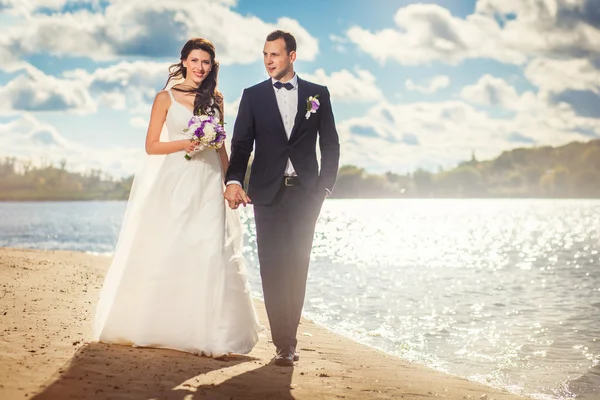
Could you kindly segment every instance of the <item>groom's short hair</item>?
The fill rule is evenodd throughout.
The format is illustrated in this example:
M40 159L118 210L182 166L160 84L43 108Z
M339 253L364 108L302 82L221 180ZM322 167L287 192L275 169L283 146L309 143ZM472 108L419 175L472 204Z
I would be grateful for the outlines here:
M266 41L274 41L281 38L284 40L286 48L288 55L292 51L296 51L297 47L296 40L292 34L286 31L280 30L276 30L267 35Z

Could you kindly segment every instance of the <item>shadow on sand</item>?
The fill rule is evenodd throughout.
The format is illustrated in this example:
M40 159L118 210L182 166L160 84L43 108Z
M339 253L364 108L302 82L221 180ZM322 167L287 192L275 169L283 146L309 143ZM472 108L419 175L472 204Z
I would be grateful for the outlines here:
M32 398L36 400L77 399L226 399L293 399L290 387L293 368L280 368L271 364L263 365L263 361L247 356L231 356L221 360L217 360L172 350L132 348L128 346L110 345L99 343L91 343L82 347L65 367L61 369L45 389Z

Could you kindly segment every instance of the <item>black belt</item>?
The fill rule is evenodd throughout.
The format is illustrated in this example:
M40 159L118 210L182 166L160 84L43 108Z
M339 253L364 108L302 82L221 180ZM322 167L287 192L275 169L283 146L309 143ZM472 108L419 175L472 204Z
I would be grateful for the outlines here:
M297 176L284 176L284 186L289 187L299 186L300 185L300 181Z

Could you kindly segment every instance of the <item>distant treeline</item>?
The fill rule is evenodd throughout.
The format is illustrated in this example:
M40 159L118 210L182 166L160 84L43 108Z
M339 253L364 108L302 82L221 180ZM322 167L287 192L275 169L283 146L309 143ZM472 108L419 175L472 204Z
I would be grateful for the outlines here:
M594 140L584 143L576 142L558 147L523 148L506 151L493 160L479 161L474 157L452 169L433 172L418 170L409 174L402 175L389 172L382 175L369 174L364 168L347 165L340 168L338 179L334 193L334 198L400 198L423 197L534 197L565 198L600 198L600 140ZM133 177L115 179L96 169L83 173L68 171L65 163L35 167L30 163L19 162L14 158L6 158L0 161L0 200L127 200Z
M367 173L364 169L353 166L341 166L335 190L335 197L346 198L450 197L454 198L469 197L522 197L575 198L600 198L600 140L593 140L585 143L575 142L559 147L520 148L504 152L495 159L487 161L479 161L473 156L471 160L460 163L457 167L447 170L434 173L420 169L411 174L401 175L390 173L375 175Z
M39 200L114 200L128 199L133 177L116 180L106 174L102 170L92 169L84 173L67 171L65 161L61 162L58 166L51 164L43 166L33 166L31 162L20 162L13 158L6 158L0 161L0 200L4 201Z

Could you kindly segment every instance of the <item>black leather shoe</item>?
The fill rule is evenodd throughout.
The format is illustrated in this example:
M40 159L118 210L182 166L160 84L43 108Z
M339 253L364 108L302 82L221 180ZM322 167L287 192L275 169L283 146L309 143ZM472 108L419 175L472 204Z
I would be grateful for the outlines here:
M277 349L277 353L274 359L274 364L280 366L284 366L288 367L293 366L294 358L296 357L295 352L293 348L285 348L283 349Z

